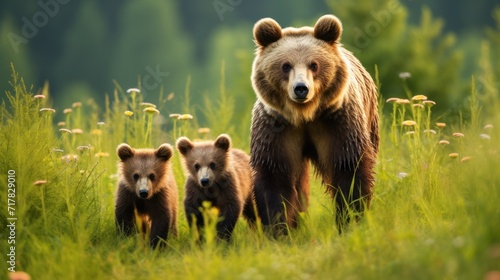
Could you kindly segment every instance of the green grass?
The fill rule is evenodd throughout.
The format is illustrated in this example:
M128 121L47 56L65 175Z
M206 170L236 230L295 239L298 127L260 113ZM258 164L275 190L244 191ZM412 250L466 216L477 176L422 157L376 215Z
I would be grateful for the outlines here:
M302 217L300 227L278 240L269 239L260 232L250 230L243 219L237 224L231 244L208 242L203 246L196 245L187 224L182 205L179 210L179 236L168 240L167 251L152 251L139 235L129 238L116 236L114 222L114 200L118 159L114 151L119 143L126 142L135 147L156 147L163 142L173 143L181 135L197 138L213 138L218 135L198 135L196 120L183 121L144 113L141 94L128 94L118 87L103 109L82 100L66 115L61 114L64 108L56 108L56 115L40 108L49 108L51 100L47 86L42 91L46 99L34 99L33 89L27 88L17 74L13 74L12 87L0 109L0 181L0 219L7 221L7 170L16 170L16 270L28 272L35 279L481 279L490 271L500 271L500 119L498 115L483 116L473 88L469 107L464 110L472 120L439 118L447 127L437 129L431 107L411 106L423 101L413 101L409 104L380 103L391 107L392 114L382 115L381 142L375 192L371 208L360 223L353 225L347 234L339 236L334 225L334 208L318 179L313 177L310 208ZM184 177L177 152L174 156L174 170L182 200ZM9 233L2 225L0 249L2 263L6 263L8 250L7 238ZM248 150L248 135L236 135L234 146ZM157 108L163 113L168 99L162 97ZM63 132L59 128L82 129L82 134ZM53 126L55 116L67 123L60 127ZM404 120L414 120L416 125L402 126ZM218 130L215 118L211 123L212 132ZM464 137L453 137L454 132L464 133ZM437 144L441 140L449 140L449 145ZM226 98L219 106L226 106L230 100ZM459 153L458 157L450 158L449 153ZM493 124L493 128L483 129L485 124ZM134 113L130 116L124 115L127 110ZM215 108L211 113L228 108ZM497 103L482 105L499 107Z

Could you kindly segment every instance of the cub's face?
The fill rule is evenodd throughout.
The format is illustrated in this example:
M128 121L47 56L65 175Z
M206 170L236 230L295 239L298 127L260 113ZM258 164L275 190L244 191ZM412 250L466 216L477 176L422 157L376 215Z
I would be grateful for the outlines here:
M149 149L134 149L126 144L120 144L117 149L117 153L121 161L120 164L122 182L126 182L126 186L140 198L145 199L151 198L153 194L157 192L161 186L160 183L167 174L169 161L173 153L172 145L166 144L162 144L157 150Z
M263 19L257 22L254 27L254 39L258 47L252 70L252 85L258 97L267 107L280 113L292 123L298 125L303 122L312 120L318 111L336 106L341 100L341 93L345 84L347 73L347 67L340 51L338 41L342 31L341 23L336 17L329 15L320 18L314 27L290 28L281 29L277 22L269 18Z
M184 159L184 164L186 171L197 183L201 188L213 186L224 174L227 169L227 160L231 144L231 140L228 135L222 134L213 142L205 142L193 143L188 138L184 137L179 138L176 145L178 150Z

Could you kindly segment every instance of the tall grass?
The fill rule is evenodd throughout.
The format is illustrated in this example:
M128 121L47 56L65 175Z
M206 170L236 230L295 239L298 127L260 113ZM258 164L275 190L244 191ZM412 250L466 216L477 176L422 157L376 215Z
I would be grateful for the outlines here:
M301 227L276 240L269 239L257 231L250 230L243 219L238 223L231 243L207 242L204 247L196 243L184 217L182 203L179 210L179 238L169 238L167 250L154 252L139 235L124 239L116 235L114 224L114 196L117 177L115 147L124 141L135 147L156 147L163 142L173 143L180 135L198 136L196 121L170 118L162 113L169 104L163 96L158 104L159 113L143 111L154 104L143 104L140 92L128 93L118 87L101 111L94 103L81 100L63 114L64 109L42 110L51 106L48 84L41 92L46 98L36 98L32 88L27 88L21 78L14 72L12 78L12 88L0 109L0 180L6 183L8 169L16 172L16 214L17 218L16 241L17 270L27 271L35 279L326 279L480 279L500 269L500 156L499 152L500 120L498 115L488 115L489 124L482 121L481 106L472 87L469 109L472 119L442 120L438 127L432 108L439 105L409 94L408 101L395 100L383 106L393 106L391 115L382 115L381 142L374 200L364 219L343 236L339 236L334 225L334 208L317 178L313 178L312 196L309 211L302 214ZM221 86L220 108L205 113L220 117L230 113L231 99ZM174 157L174 170L182 201L184 178L177 153ZM2 182L0 194L0 216L3 222L7 217L7 186ZM1 262L6 263L8 231L4 226L1 232ZM247 149L248 139L236 140L234 146ZM195 113L189 105L180 114ZM56 120L63 120L66 124L52 125ZM223 122L227 129L236 124Z

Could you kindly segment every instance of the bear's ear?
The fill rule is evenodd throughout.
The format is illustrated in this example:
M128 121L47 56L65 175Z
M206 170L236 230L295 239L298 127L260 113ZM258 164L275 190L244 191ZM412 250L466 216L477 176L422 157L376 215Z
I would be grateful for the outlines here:
M253 32L254 40L260 47L264 48L273 43L279 40L282 36L282 30L279 24L274 20L270 18L265 18L260 20L254 25Z
M181 137L177 140L176 145L177 149L182 155L186 155L194 146L192 142L186 137Z
M339 19L332 15L325 15L319 18L314 27L314 37L320 40L322 40L330 44L332 44L338 41L342 33L342 25Z
M120 144L117 148L117 154L122 161L124 161L134 156L134 150L128 145L124 143L122 144Z
M172 156L173 154L173 150L171 145L166 143L161 145L160 144L159 148L154 151L155 156L160 159L164 161L168 161Z
M225 151L228 151L231 146L231 138L226 134L220 134L215 141L214 146Z

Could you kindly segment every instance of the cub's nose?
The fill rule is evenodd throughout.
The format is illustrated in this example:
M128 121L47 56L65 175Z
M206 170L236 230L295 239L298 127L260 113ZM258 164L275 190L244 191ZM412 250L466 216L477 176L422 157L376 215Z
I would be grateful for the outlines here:
M305 99L307 96L308 92L308 88L306 84L301 82L295 84L293 88L295 94L298 100L299 99Z
M206 186L208 185L210 181L209 178L202 178L200 181L200 182L202 186Z
M139 196L144 199L145 198L149 197L148 196L148 190L146 189L142 189L140 190L139 191Z

